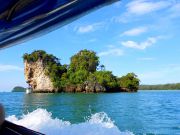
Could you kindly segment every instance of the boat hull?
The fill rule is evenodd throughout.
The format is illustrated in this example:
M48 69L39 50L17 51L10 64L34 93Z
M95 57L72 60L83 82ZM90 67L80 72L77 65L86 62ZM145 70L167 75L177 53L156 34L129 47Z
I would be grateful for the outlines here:
M97 9L101 7L112 3L113 2L118 1L116 0L17 0L13 1L15 3L23 5L19 2L24 2L24 6L22 7L15 7L13 6L12 1L13 0L0 0L1 1L3 1L4 6L0 6L0 49L1 49L12 46L25 41L29 39L31 39L50 32L69 23L78 18L88 13L93 10ZM26 5L26 1L28 2L31 1L30 4ZM8 11L13 11L13 7L15 12L6 12ZM8 1L9 2L12 6L8 5Z

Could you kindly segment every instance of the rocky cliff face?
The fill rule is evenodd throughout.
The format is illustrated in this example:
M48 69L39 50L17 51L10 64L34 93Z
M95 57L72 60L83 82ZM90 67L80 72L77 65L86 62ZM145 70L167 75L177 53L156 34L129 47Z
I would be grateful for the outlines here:
M93 93L106 92L106 89L104 87L97 83L91 82L86 81L85 83L84 81L84 83L80 85L81 84L77 85L69 85L64 88L64 92L76 92L89 93Z
M55 90L55 88L54 88L52 83L49 77L45 73L45 68L42 61L43 60L39 60L35 62L27 62L25 59L24 63L25 67L24 68L25 77L26 81L32 88L33 92L54 92Z

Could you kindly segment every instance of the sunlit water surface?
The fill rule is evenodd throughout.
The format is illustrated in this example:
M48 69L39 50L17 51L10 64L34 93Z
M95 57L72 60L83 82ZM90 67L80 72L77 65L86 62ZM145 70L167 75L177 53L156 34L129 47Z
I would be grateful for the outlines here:
M66 94L62 93L58 94L31 94L27 95L24 93L0 93L0 102L4 104L6 112L6 118L8 120L35 130L48 134L56 135L60 134L67 135L117 135L121 134L125 135L134 134L180 134L180 91L172 91L140 91L136 93L119 93L97 94Z

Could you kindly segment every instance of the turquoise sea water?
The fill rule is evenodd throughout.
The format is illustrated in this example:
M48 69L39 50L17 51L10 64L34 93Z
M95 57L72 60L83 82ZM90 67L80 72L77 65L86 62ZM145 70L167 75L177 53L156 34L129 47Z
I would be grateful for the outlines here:
M73 130L73 132L78 132L75 134L85 134L78 130L87 128L86 134L91 135L101 135L110 133L115 135L120 134L170 134L168 135L180 134L180 91L140 91L136 93L119 93L97 94L43 94L33 94L27 95L24 93L0 93L0 103L3 103L5 107L7 119L14 122L28 127L34 129L39 130L46 133L52 133L53 131L46 132L42 127L41 123L51 123L54 127L59 129L59 133L70 134L70 131L62 131L62 127L68 127L71 123L71 127L67 130ZM33 127L30 123L37 123L38 118L41 126ZM107 129L109 130L106 132L98 131L100 130L99 126ZM90 131L89 127L89 123L95 124ZM62 126L57 126L59 122ZM46 129L49 127L43 125ZM109 129L113 128L113 130ZM48 119L44 118L47 117Z

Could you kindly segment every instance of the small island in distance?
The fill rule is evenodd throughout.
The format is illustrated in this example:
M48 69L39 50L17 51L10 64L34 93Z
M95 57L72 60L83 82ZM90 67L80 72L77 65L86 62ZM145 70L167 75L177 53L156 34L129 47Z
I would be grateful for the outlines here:
M127 75L120 77L113 75L111 71L106 70L104 65L100 64L99 58L94 51L84 49L80 51L76 54L71 57L69 66L66 64L62 65L59 59L51 54L47 54L44 50L39 50L35 51L30 54L24 54L23 58L25 67L24 71L26 81L31 88L33 92L47 93L62 92L74 92L72 93L79 92L88 93L111 92L137 92L139 85L140 80L138 79L136 74L132 73L128 73Z
M12 92L26 92L26 88L25 88L21 86L17 86L13 88Z

